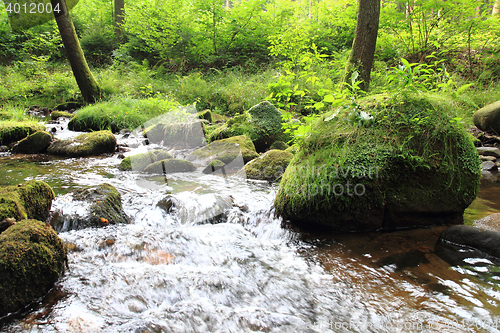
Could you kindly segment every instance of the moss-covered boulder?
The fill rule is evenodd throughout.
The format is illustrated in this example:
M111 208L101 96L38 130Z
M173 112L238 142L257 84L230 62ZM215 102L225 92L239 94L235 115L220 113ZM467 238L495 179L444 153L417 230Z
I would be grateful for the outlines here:
M162 174L166 173L187 172L191 172L197 169L192 162L186 160L178 159L174 159L170 158L155 162L149 165L143 170L145 173Z
M203 169L202 173L208 174L213 173L224 168L226 165L225 163L219 160L216 159L212 161Z
M137 154L135 155L129 156L123 159L118 167L121 171L142 171L149 165L157 161L174 158L170 154L165 151L161 150L155 150L144 153Z
M287 143L277 140L279 141L275 141L272 145L271 143L270 149L273 150L273 149L280 150L285 150L289 148L290 147Z
M286 152L289 152L295 155L299 150L299 146L295 144L285 149Z
M210 132L208 139L210 141L241 135L246 135L251 139L255 146L257 151L261 152L270 147L273 142L277 140L283 140L284 136L281 125L282 119L281 112L268 101L263 101L253 107L243 114L233 117L217 129Z
M480 129L484 131L500 134L500 101L487 105L482 108L473 114L473 119L474 125Z
M33 122L20 122L8 120L9 121L0 121L0 145L7 145L13 142L18 141L38 131L45 131L45 125Z
M46 151L53 139L53 135L45 131L36 132L21 140L13 147L12 152L14 153L29 154L33 154L42 152Z
M50 114L52 120L56 120L60 117L67 118L71 118L75 115L74 114L64 111L55 111L51 112L51 116Z
M189 121L191 122L179 123L157 123L146 128L143 133L145 137L147 137L150 142L157 143L163 142L165 146L180 148L190 148L203 146L205 143L205 136L203 129L202 122L198 121Z
M237 136L215 141L206 146L196 150L186 157L189 161L194 161L196 160L202 163L207 163L215 159L217 159L228 165L239 156L242 155L243 163L247 163L253 159L259 157L259 154L256 152L255 147L249 137L243 135Z
M209 123L212 123L213 121L212 113L211 111L207 109L208 110L204 110L197 113L198 118L201 119L205 120Z
M282 150L271 150L248 163L240 172L245 173L247 178L261 180L276 181L280 179L287 167L293 157L293 154Z
M25 183L14 186L0 187L0 220L8 218L13 218L18 221L24 219L35 219L45 221L48 217L53 200L55 196L51 187L45 182L36 180L32 180Z
M123 210L121 200L121 196L114 186L105 183L97 186L80 189L68 194L63 207L57 207L53 219L49 222L57 232L61 231L76 230L91 227L102 227L110 224L129 223L131 220Z
M72 157L77 157L94 156L106 153L114 153L116 146L116 137L109 131L99 131L82 134L73 139L63 140L56 140L49 146L47 150L49 154Z
M358 107L345 106L339 114L326 114L314 124L314 132L307 137L304 145L291 162L282 178L274 204L278 213L296 224L308 227L325 226L338 231L360 231L407 228L452 223L461 223L464 210L477 196L480 174L480 162L477 152L468 135L462 127L450 121L449 110L453 109L451 103L439 96L426 94L419 95L407 94L390 96L373 96L360 101Z
M63 243L54 230L42 222L34 220L23 220L15 224L0 235L0 316L16 311L45 295L55 283L67 264L67 258Z

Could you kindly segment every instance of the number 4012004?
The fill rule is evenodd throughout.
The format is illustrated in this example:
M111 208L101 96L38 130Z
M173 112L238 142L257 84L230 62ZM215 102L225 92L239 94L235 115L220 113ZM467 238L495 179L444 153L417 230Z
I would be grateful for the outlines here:
M17 14L22 13L35 14L50 13L54 12L58 13L62 10L59 9L59 3L56 4L55 8L52 8L52 4L50 2L46 4L42 3L23 3L25 4L13 3L15 4L10 3L6 4L6 11L10 13L15 13Z

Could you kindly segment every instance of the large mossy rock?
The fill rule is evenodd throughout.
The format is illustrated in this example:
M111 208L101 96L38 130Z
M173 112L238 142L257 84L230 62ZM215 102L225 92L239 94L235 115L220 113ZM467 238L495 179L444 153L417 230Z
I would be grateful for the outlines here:
M257 151L261 152L270 147L273 142L277 140L285 140L281 125L282 121L282 114L274 105L267 101L263 101L253 107L243 114L233 117L217 129L213 130L208 136L208 140L212 141L240 135L246 135L251 139L255 146Z
M0 187L0 220L8 218L13 218L17 220L28 219L35 219L45 221L48 217L53 200L55 196L51 187L46 182L35 180L33 180L26 183L15 186Z
M291 153L281 150L271 150L246 164L244 168L240 172L245 172L247 178L261 180L276 181L280 179L294 155Z
M480 161L476 150L469 136L462 127L452 122L447 114L452 108L451 104L436 95L397 95L390 97L380 95L360 100L358 108L345 107L336 116L332 113L324 115L313 126L315 131L306 138L304 145L291 162L282 178L274 204L278 213L293 223L307 227L325 226L338 231L361 231L406 228L452 223L461 223L464 210L477 196L480 174Z
M18 122L8 120L10 121L0 121L0 145L6 145L20 140L38 131L45 131L45 125L31 122Z
M34 220L21 220L0 235L0 316L16 311L38 299L48 292L63 271L67 263L66 253L63 243L54 230L42 222Z
M116 137L109 131L99 131L95 132L87 133L78 136L73 139L55 141L49 146L47 150L49 154L72 157L77 157L94 156L106 153L114 153L116 146Z
M474 125L480 129L484 131L491 132L498 134L500 134L500 101L487 105L482 108L473 114L473 119Z
M110 184L105 183L97 186L80 189L68 194L64 206L57 209L51 222L50 223L57 232L82 229L89 227L102 227L110 224L129 223L130 219L123 210L122 206L120 193Z
M197 160L203 163L208 163L215 159L217 159L228 165L237 158L241 154L243 159L243 163L247 163L253 159L259 157L259 154L256 152L255 147L250 138L244 135L240 135L212 142L206 146L196 150L186 157L191 161Z
M182 172L191 172L196 170L196 168L192 162L186 160L169 158L171 159L166 159L155 162L149 165L143 170L145 173L160 174L164 174Z
M13 147L12 152L14 153L29 154L33 154L43 152L48 148L53 139L53 135L45 131L39 131L21 140Z
M205 135L203 129L202 122L198 121L191 121L183 123L157 123L145 129L143 135L148 138L149 142L158 143L162 142L166 146L178 148L189 148L200 147L205 144Z
M121 171L143 171L148 165L161 160L174 158L170 154L165 151L161 150L154 150L144 153L137 154L135 155L129 156L123 159L118 167Z

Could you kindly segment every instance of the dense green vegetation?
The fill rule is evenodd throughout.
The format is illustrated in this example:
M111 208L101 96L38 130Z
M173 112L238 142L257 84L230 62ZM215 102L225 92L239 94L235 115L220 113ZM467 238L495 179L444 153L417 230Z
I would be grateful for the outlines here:
M369 93L359 91L357 76L353 76L350 84L342 86L340 82L355 32L357 8L356 0L274 1L253 0L231 1L137 1L126 3L123 35L117 36L113 25L113 2L109 0L81 0L70 13L88 62L101 88L101 102L80 111L82 121L96 123L95 130L115 126L132 128L168 109L195 103L199 110L210 109L217 114L230 115L240 114L267 98L283 111L288 121L284 126L299 145L317 117L346 103L355 103L358 98L368 94L408 91L436 93L449 100L451 118L470 125L472 113L483 105L500 99L498 84L500 71L500 17L492 15L493 2L464 0L449 2L437 1L390 1L382 4L376 54ZM18 32L12 31L6 11L3 7L0 16L0 115L3 120L14 114L19 119L28 107L34 105L53 107L67 101L84 102L68 64L56 23L52 21Z

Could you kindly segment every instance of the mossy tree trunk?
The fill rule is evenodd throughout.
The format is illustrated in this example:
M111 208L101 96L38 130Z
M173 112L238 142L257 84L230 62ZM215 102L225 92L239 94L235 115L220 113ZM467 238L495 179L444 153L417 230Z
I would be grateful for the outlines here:
M370 83L370 74L373 63L379 24L380 6L380 0L359 0L359 6L356 31L352 49L346 67L343 81L348 83L354 71L357 71L362 82L360 83L359 88L364 91L367 91Z
M59 8L59 12L54 11L54 14L63 43L66 50L67 57L70 63L74 75L83 97L87 103L93 103L100 98L100 89L88 66L82 50L66 4L66 0L51 0L52 8Z
M117 37L121 37L123 35L123 31L124 11L124 0L115 0L114 3L114 19L115 33Z

